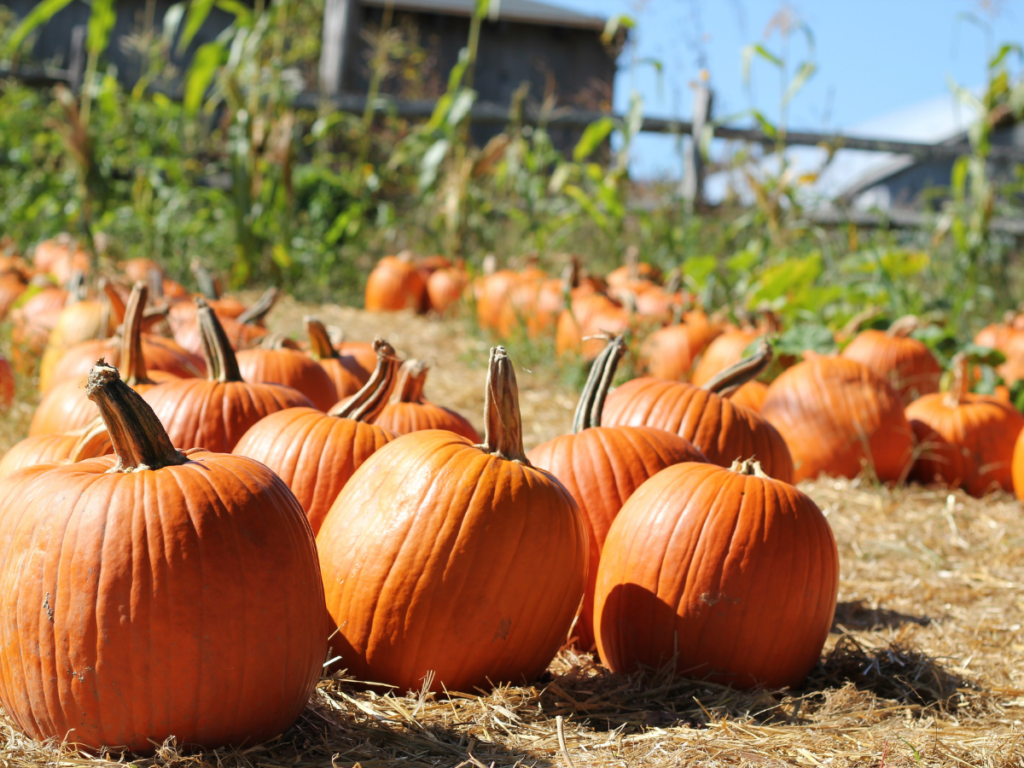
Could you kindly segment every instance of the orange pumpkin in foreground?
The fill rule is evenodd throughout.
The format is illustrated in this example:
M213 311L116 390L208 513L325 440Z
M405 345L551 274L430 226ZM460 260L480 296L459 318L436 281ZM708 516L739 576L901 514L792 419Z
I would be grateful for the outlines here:
M913 435L904 413L900 396L887 382L862 363L843 358L812 355L779 376L769 387L761 415L778 429L788 444L795 465L794 482L825 475L853 478L870 466L878 479L886 482L902 480L910 469L913 449Z
M391 684L399 690L468 691L505 682L528 682L544 671L565 640L584 594L588 551L586 527L571 494L550 474L532 467L524 452L515 377L508 354L501 348L492 349L486 394L484 443L480 447L449 431L429 430L403 435L375 453L355 473L331 509L317 537L329 614L338 630L331 643L350 673L359 679Z
M941 482L951 487L961 487L972 496L981 496L994 489L1013 490L1012 470L1014 450L1018 436L1024 428L1024 417L1011 405L996 398L970 393L970 366L962 352L954 361L954 383L951 392L926 395L908 405L905 413L918 443L918 455L912 468L912 478L924 483Z
M300 506L279 478L257 461L199 451L185 455L175 450L149 406L119 379L115 368L98 364L89 378L88 390L107 424L116 455L64 466L28 468L0 480L0 665L0 701L16 723L35 739L65 740L93 751L117 744L137 753L150 753L171 735L182 748L254 745L280 735L300 716L320 676L328 636L314 540Z
M313 531L317 533L336 498L357 469L375 452L396 437L392 432L371 423L384 407L394 387L399 362L391 345L379 338L375 343L378 353L378 364L371 379L344 407L330 414L304 407L281 410L257 422L239 440L233 452L257 460L274 470L295 494L305 511Z
M666 467L683 462L706 462L706 458L691 443L676 435L654 427L636 426L603 427L601 423L604 404L619 360L626 350L623 336L611 340L593 365L576 410L572 433L554 438L532 449L527 456L531 463L554 474L566 487L577 501L588 528L590 547L589 568L586 593L575 629L576 643L579 648L590 651L594 647L593 608L598 563L608 530L623 504L642 483Z
M598 572L595 611L598 650L603 661L615 672L632 672L643 666L658 668L674 660L676 673L740 688L799 686L817 662L832 625L838 592L839 562L836 544L828 522L812 500L791 485L768 478L749 460L727 469L707 464L681 464L665 469L643 484L627 501L608 532Z
M649 426L675 433L692 443L714 464L729 466L736 460L757 459L769 475L789 483L793 476L793 461L786 443L777 429L755 412L731 402L726 396L761 373L769 364L773 355L771 345L765 340L756 354L723 372L700 388L684 383L648 378L635 379L622 385L609 395L604 412L603 423L607 426Z
M215 452L230 452L249 428L269 414L289 408L312 407L312 402L298 391L281 385L244 382L236 358L220 321L202 298L196 298L208 375L208 379L185 379L165 384L147 391L144 396L162 422L174 445L184 449L202 447Z
M475 444L480 442L480 436L468 420L456 412L425 400L423 392L429 367L424 360L408 360L401 366L396 387L391 399L374 419L373 423L397 435L429 429L444 429L465 437Z

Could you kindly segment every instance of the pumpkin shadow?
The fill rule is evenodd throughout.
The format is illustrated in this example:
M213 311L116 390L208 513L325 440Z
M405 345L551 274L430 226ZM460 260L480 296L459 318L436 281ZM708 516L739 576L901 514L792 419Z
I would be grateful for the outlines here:
M916 616L902 613L884 608L870 608L861 600L837 603L832 628L833 633L849 630L864 631L883 629L897 629L908 624L912 624L924 627L932 625L933 619L927 616Z

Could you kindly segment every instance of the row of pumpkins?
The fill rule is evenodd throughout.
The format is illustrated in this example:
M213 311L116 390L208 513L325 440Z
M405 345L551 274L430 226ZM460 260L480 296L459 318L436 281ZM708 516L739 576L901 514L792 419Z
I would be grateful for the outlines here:
M309 318L306 345L275 337L212 295L175 299L151 262L126 298L113 282L93 299L69 292L38 355L53 368L29 437L0 460L0 616L0 701L28 734L145 752L173 733L182 744L212 746L264 740L280 733L298 717L328 657L358 678L409 689L462 690L536 678L570 635L618 672L675 661L679 672L741 687L798 685L816 663L830 627L838 588L838 556L830 528L814 502L791 483L823 472L852 476L868 461L883 480L906 473L914 443L899 394L865 365L845 358L815 357L789 368L767 390L760 411L733 402L773 358L768 342L699 386L647 377L610 389L625 344L621 336L603 339L570 433L524 452L515 373L503 347L492 348L486 379L483 439L459 414L423 400L424 363L400 360L386 340L337 349L324 326ZM936 395L935 409L970 427L974 406L1012 412L1004 403L968 394L964 375L956 396ZM106 319L91 338L68 343L90 301ZM959 465L987 478L990 460L972 462L996 440L984 435ZM192 317L196 347L175 327L171 315ZM15 309L16 332L32 326L24 311L42 290Z

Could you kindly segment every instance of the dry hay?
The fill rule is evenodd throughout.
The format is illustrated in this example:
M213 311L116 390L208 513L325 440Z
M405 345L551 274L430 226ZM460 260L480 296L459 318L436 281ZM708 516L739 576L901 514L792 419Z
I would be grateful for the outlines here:
M155 757L133 762L145 766L440 766L729 766L1024 766L1024 634L1024 519L1020 505L1005 493L974 500L963 494L916 488L884 489L862 481L823 480L801 485L826 512L839 544L841 564L840 602L826 651L804 687L798 690L741 692L656 671L629 677L608 673L589 656L563 650L542 679L530 686L434 695L371 692L345 677L324 680L296 726L271 744L189 755L164 744ZM343 326L355 340L385 334L405 353L437 359L427 392L436 401L459 408L479 425L486 344L476 341L458 321L441 323L403 315L370 316L348 308L317 308L324 321ZM527 431L533 443L566 429L574 395L551 374L519 372ZM4 717L4 765L100 766L122 760L29 741ZM274 314L274 329L296 332L305 308L285 302Z

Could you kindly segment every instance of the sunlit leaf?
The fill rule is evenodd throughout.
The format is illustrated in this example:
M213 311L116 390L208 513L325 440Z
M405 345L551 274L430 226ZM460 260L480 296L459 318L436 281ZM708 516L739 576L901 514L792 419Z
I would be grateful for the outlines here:
M462 121L469 113L477 97L477 92L472 89L465 88L460 90L453 100L452 104L447 116L447 122L453 126L459 125Z
M784 297L796 289L811 285L823 272L823 262L820 255L814 255L788 259L765 270L758 278L758 286L750 299L750 304L755 305L763 301L771 301Z
M781 101L785 105L789 103L816 72L818 67L812 62L808 61L801 64L793 78L790 82Z
M251 27L254 22L254 16L252 10L242 2L238 0L216 0L216 7L234 15L238 24L245 27Z
M829 354L835 350L835 341L833 333L827 326L811 323L799 323L788 328L774 341L774 348L777 356L790 355L802 355L805 351L810 350L820 354Z
M419 180L419 186L422 191L431 187L436 179L439 168L447 155L450 145L450 140L443 138L437 141L427 150L422 159Z
M183 103L186 111L191 114L195 114L200 108L207 90L216 77L219 67L225 62L227 53L221 43L213 42L202 45L198 48L192 62L186 79Z
M573 159L577 162L581 162L586 159L604 143L615 127L615 121L609 117L603 117L589 124L583 132L573 151Z
M45 24L58 12L68 5L72 0L44 0L32 8L16 28L8 41L8 51L15 52L21 46L27 36L37 28Z
M188 7L185 20L185 27L179 40L178 51L183 52L190 44L205 22L215 5L216 0L192 0Z
M623 14L611 16L607 21L601 36L602 43L606 45L610 44L615 38L620 29L627 30L636 27L636 22L633 17Z
M88 52L93 55L100 55L108 46L110 33L116 22L116 13L113 0L93 0L88 24L86 46Z
M690 280L698 289L703 289L706 285L709 277L716 271L718 260L714 255L706 255L704 256L694 256L686 259L682 266L682 271L684 278Z
M742 50L742 78L745 85L749 85L752 59L757 56L777 67L781 69L784 63L778 57L771 53L761 44L752 44L745 46Z

